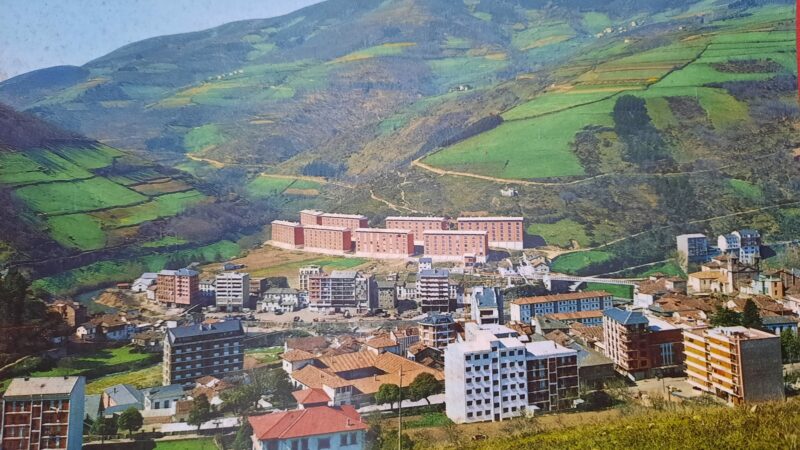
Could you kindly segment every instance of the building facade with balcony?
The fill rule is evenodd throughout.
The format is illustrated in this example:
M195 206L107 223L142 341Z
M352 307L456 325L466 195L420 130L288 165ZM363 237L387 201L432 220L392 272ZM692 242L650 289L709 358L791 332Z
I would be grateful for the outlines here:
M243 370L244 354L243 341L245 333L240 320L227 320L210 324L195 324L167 329L163 347L163 385L179 384L186 385L193 385L196 379L207 375L222 376Z
M451 290L448 271L441 269L432 269L430 270L423 270L418 273L416 286L417 290L417 298L423 313L436 312L446 313L455 310L455 299L451 294Z
M640 311L628 311L617 308L611 308L603 311L603 336L604 354L614 362L615 371L634 379L641 379L653 376L676 375L682 373L683 355L683 330L674 326L663 320L644 316Z
M465 326L465 341L448 345L445 351L445 399L447 416L456 423L466 423L486 421L500 421L536 411L554 411L571 408L578 395L579 379L577 361L577 351L559 345L552 341L524 343L516 331L500 325L480 325L468 322Z
M238 312L250 307L250 275L246 273L236 272L227 272L216 275L215 283L216 289L215 298L216 306L222 310L228 312Z
M455 322L450 314L431 313L417 323L420 337L420 342L425 346L437 349L443 349L456 341L457 335L455 327Z
M308 277L308 301L310 310L323 313L348 312L364 313L376 309L378 301L378 293L377 284L373 276L355 271L333 271L329 274L316 275Z
M193 270L184 268L179 270L163 270L158 273L156 284L157 288L156 293L156 301L170 307L187 307L196 305L201 298L199 290L199 273Z
M767 332L738 326L732 327L704 328L684 331L684 347L687 381L692 386L735 405L754 402L781 400L785 398L780 338Z
M2 399L2 416L0 416L0 447L4 450L39 450L52 449L81 450L83 441L84 401L85 381L84 377L68 377L16 378L11 381Z

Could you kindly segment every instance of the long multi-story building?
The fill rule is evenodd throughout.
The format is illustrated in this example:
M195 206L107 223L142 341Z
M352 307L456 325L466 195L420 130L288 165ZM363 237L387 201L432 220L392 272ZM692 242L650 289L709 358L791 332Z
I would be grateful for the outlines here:
M355 252L356 256L372 258L382 258L405 259L414 255L414 240L412 232L406 229L357 228L354 233L355 245Z
M417 296L421 309L423 313L436 312L449 312L455 310L455 300L451 295L451 291L448 271L441 269L432 269L430 270L423 270L418 273L417 282Z
M423 235L424 255L434 261L464 262L465 257L472 257L476 261L482 263L486 262L489 249L488 246L488 233L485 231L439 230L424 230Z
M512 301L510 306L511 320L517 322L529 324L535 316L572 312L605 310L612 307L613 296L605 291L587 291L581 292L520 298Z
M303 225L297 222L293 222L278 220L276 220L271 223L271 236L272 244L278 247L292 249L301 248L304 244L304 236Z
M199 291L199 272L185 268L178 270L163 270L158 273L156 284L156 300L160 303L166 304L169 307L181 306L183 307L194 306L201 298Z
M406 216L390 216L385 219L385 224L386 228L403 229L411 230L414 237L414 245L424 245L423 233L428 230L440 231L449 229L449 224L446 218L442 217L428 217Z
M522 250L524 246L524 238L523 217L458 217L457 222L458 230L465 231L487 231L488 245L491 247L503 248L517 250Z
M684 331L684 346L687 380L690 385L735 404L784 399L783 369L780 340L778 336L763 331L737 326L732 327L704 328Z
M4 450L48 450L52 449L81 450L83 442L84 400L85 382L84 377L70 377L16 378L11 381L2 399L2 415L0 419L0 447Z
M168 328L165 334L163 349L163 385L175 384L194 385L194 380L203 376L210 375L218 377L243 370L244 354L243 341L245 333L240 320L227 320L208 324L204 323L178 327Z
M504 420L519 416L526 412L543 411L552 411L570 408L577 397L579 384L577 360L577 351L559 345L551 341L524 343L517 332L502 325L482 325L466 323L464 342L450 344L444 352L445 368L445 400L447 416L456 423L463 423Z
M222 310L228 312L237 312L252 306L250 300L250 275L246 273L236 272L226 272L217 275L215 280L216 292L215 296L216 300L216 306Z
M345 227L316 225L304 226L304 250L320 253L341 255L352 250L352 234L351 229Z
M321 216L321 226L342 227L354 230L360 228L368 228L368 218L363 215L342 214L334 213L323 213Z
M425 346L437 349L443 349L452 343L456 342L457 336L454 318L449 314L431 313L417 323L421 342Z
M329 274L313 275L308 278L308 292L309 310L323 312L354 312L361 313L373 310L377 307L377 300L378 292L377 285L373 276L354 271L333 271Z
M615 369L623 375L636 379L657 375L665 376L682 372L683 356L683 330L661 319L645 317L640 311L627 311L617 308L603 310L603 337L604 354L614 362Z

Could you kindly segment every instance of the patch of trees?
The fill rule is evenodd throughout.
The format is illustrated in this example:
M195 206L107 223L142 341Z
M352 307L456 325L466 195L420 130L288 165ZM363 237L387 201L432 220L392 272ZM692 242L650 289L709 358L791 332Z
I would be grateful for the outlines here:
M800 335L790 329L787 329L782 332L780 336L782 356L784 363L791 363L800 362Z
M295 400L291 394L293 388L286 373L280 368L253 371L250 376L251 380L249 384L245 384L225 391L221 394L221 398L224 402L223 409L241 414L255 407L259 400L264 397L277 408L287 409L294 404Z
M575 139L572 144L574 154L575 154L587 175L593 176L600 173L601 159L601 148L602 142L598 135L598 133L604 130L604 127L594 126L589 126L576 134Z
M783 66L770 59L746 59L744 60L731 60L724 62L710 64L718 71L728 73L735 73L739 74L746 73L773 73L783 71Z
M652 170L667 163L673 162L666 144L659 132L653 124L647 110L645 100L631 95L626 95L618 98L612 114L615 122L615 131L624 145L624 159L638 165L645 170Z
M725 89L738 100L743 101L766 98L774 98L795 91L797 87L797 77L792 74L781 74L767 80L756 80L734 81L710 84L709 86L721 88Z
M711 325L716 327L729 326L743 326L747 328L751 328L763 330L763 324L757 305L749 298L744 305L742 314L723 306L718 307L710 320Z
M321 160L314 160L303 167L301 171L303 175L310 176L315 176L329 178L336 178L346 170L346 166L342 163L334 164Z
M91 142L81 138L77 135L40 120L31 114L18 112L0 103L0 142L2 146L20 150L37 147L42 147L53 141L70 140Z
M17 271L12 269L4 276L0 277L0 333L7 336L13 335L15 339L0 339L0 354L24 355L42 351L48 347L51 338L68 334L63 321L59 314L48 310L46 304L40 299L33 296L30 290L30 283L24 276Z

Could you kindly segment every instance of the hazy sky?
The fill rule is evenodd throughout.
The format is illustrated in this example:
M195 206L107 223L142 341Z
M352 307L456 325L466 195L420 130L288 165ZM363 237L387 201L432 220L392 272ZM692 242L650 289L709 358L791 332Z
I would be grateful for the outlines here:
M81 65L126 44L150 37L200 30L237 20L278 16L323 0L0 0L0 80L33 70L58 65Z

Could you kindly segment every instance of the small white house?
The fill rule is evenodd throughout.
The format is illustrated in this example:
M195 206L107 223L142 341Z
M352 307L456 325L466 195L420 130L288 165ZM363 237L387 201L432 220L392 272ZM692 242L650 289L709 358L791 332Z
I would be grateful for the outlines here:
M299 290L291 288L271 288L264 292L263 298L259 303L258 310L264 312L270 312L274 313L279 311L283 313L288 313L300 309L302 302L302 296Z
M139 293L147 291L148 288L156 283L157 277L157 273L144 273L132 283L131 287L131 291Z

